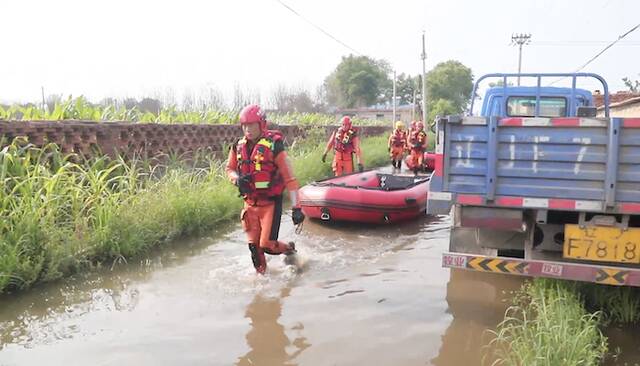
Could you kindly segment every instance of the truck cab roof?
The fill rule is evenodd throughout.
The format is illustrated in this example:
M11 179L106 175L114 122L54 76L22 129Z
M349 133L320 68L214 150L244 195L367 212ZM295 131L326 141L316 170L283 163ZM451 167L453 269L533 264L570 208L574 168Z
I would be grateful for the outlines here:
M540 110L541 116L550 117L567 117L570 109L569 106L572 94L572 88L560 87L553 87L509 86L505 87L500 86L490 88L486 91L481 112L481 116L533 117L536 103L536 96L540 95ZM573 103L575 108L582 106L593 106L593 98L590 91L577 88L573 90Z
M535 96L537 92L538 88L533 86L507 86L506 89L508 95L516 95ZM571 94L572 88L560 87L540 87L540 95L559 96L570 96ZM503 95L505 87L500 86L490 88L486 91L485 96L496 95ZM575 88L575 95L584 97L586 99L592 99L592 95L590 91L583 89Z
M604 91L605 117L609 116L609 104L608 86L605 80L599 75L590 73L524 73L520 74L504 73L495 73L485 75L476 80L473 88L472 95L477 95L480 83L489 78L498 79L502 85L492 87L487 89L482 100L482 105L479 115L486 117L546 117L550 118L561 117L595 117L596 113L591 92L587 90L576 87L577 80L585 78L595 79L601 83ZM551 77L557 80L570 79L572 87L561 87L543 86ZM520 78L533 79L538 86L511 86L509 80L517 77L519 82ZM474 115L474 98L472 98L469 114Z

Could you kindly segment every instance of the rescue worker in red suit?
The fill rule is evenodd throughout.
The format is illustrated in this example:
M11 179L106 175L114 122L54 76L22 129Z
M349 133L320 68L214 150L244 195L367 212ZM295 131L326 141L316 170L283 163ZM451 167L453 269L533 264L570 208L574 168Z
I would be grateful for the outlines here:
M408 161L408 167L417 175L418 171L423 169L423 165L424 153L426 148L427 142L427 134L424 130L424 126L423 122L419 121L415 123L415 127L410 133L408 140L408 147L410 151L410 155Z
M397 121L395 124L395 128L390 135L388 142L388 149L392 163L393 168L401 169L401 167L404 151L406 149L407 139L407 134L404 129L404 123L401 121Z
M327 144L326 148L322 157L322 163L326 162L326 155L333 147L334 153L334 157L332 165L332 169L335 176L353 173L353 155L356 154L358 169L361 173L364 169L362 161L362 156L359 144L358 129L352 126L351 117L343 116L342 121L342 126L332 133Z
M299 186L293 174L284 146L283 136L280 131L268 130L266 116L258 105L249 105L240 112L239 120L244 136L230 150L226 170L229 179L237 186L244 201L244 207L241 213L241 222L247 238L253 264L257 272L261 274L265 273L267 267L265 253L273 255L284 254L288 256L296 253L294 242L285 243L278 240L283 201L283 193L286 188L290 195L293 222L296 226L304 221L304 215L297 203L297 193Z

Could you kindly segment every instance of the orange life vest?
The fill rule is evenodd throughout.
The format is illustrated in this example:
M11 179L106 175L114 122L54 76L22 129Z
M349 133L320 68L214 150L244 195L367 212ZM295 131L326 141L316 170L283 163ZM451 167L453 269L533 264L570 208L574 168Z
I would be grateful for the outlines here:
M397 129L396 128L392 134L391 139L390 141L392 146L397 147L401 147L405 145L406 141L406 132L402 130Z
M274 145L277 141L282 141L282 134L278 131L267 130L257 141L250 151L247 139L244 137L238 141L236 148L238 165L237 170L239 176L251 175L251 180L250 187L251 193L245 194L244 197L254 200L261 198L267 198L281 195L285 188L284 180L279 173L275 164Z
M353 127L345 131L341 126L337 131L335 137L334 149L339 152L350 153L354 152L353 138L357 136L357 129L353 128Z
M410 142L412 146L411 148L415 150L424 150L425 147L427 142L427 135L425 131L424 130L420 130L418 131L412 131L410 137Z

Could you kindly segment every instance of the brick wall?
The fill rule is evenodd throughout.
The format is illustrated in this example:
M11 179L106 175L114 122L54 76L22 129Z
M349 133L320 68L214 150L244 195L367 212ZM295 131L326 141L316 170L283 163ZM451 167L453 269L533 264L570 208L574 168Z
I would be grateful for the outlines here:
M100 152L111 155L117 152L128 154L139 153L151 156L172 152L182 153L204 148L220 152L225 145L231 144L241 136L241 129L238 125L180 124L140 124L121 122L61 121L57 122L45 121L22 121L16 122L0 121L0 137L4 137L3 145L20 136L26 137L30 143L39 146L49 143L57 143L65 153L73 152L89 156ZM309 126L286 125L280 126L275 125L271 128L280 129L291 144L297 139L306 137L309 131ZM389 127L375 126L361 127L363 136L379 135L389 131ZM335 126L322 127L327 137Z

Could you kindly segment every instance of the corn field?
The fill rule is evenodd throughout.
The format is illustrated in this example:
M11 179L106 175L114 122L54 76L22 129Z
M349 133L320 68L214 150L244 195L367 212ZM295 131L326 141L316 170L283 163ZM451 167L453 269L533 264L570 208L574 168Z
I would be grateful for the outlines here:
M0 120L13 121L44 120L48 121L77 120L102 122L117 121L124 122L190 124L233 124L238 122L238 111L230 110L221 110L213 108L201 108L197 110L181 110L175 106L165 107L161 109L156 113L140 110L136 107L129 108L122 106L109 105L105 106L90 103L87 99L82 96L75 98L68 97L65 101L55 103L51 110L31 104L26 106L16 105L5 107L0 106ZM277 113L268 115L269 121L274 123L288 125L312 125L319 126L337 124L337 118L333 115L314 113ZM387 124L387 121L361 119L355 118L353 122L357 125L380 125Z

